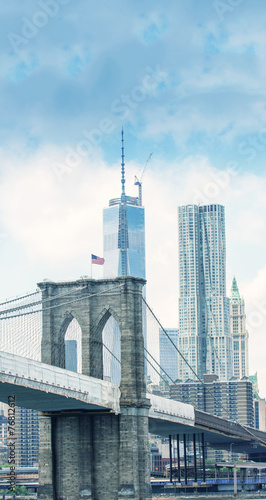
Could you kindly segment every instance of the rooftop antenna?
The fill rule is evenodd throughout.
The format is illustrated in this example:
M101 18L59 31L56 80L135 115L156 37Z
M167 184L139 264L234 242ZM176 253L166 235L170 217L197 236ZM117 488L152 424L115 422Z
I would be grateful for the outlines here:
M121 176L122 192L122 196L120 197L124 197L125 195L125 171L124 154L124 137L123 126L122 128L122 149L121 147L122 151L121 159L122 157L121 170Z
M121 251L121 273L123 277L128 275L127 251L128 245L127 218L127 204L125 192L125 173L124 150L124 137L123 126L122 129L122 152L121 159L122 157L121 168L121 182L122 186L121 203L119 209L119 227L118 244Z

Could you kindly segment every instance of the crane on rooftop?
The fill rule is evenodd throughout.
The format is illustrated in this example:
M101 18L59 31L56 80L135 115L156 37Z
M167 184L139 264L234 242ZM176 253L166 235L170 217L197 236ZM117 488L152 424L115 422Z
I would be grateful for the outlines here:
M150 154L143 168L140 178L139 179L136 175L134 185L137 185L139 189L139 195L138 197L139 201L139 205L142 206L142 181L143 175L150 160L153 153L150 153Z

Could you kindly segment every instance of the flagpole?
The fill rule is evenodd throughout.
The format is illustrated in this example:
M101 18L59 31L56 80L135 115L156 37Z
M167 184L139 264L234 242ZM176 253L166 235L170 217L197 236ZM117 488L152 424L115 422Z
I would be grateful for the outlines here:
M92 255L91 257L91 280L92 278Z

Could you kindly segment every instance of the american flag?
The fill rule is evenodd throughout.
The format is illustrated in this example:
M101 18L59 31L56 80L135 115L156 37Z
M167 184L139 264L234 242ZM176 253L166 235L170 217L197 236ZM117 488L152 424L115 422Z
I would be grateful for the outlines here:
M103 265L105 261L105 259L92 254L91 255L91 262L92 264Z

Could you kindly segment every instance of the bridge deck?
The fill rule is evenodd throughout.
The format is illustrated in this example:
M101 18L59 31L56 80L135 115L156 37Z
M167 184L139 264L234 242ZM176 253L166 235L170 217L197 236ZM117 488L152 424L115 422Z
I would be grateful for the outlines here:
M49 412L68 411L106 411L120 413L119 399L120 395L119 388L109 382L86 376L70 371L0 351L0 401L7 403L9 395L15 395L17 406ZM219 449L229 449L231 443L234 442L234 451L239 452L254 448L254 452L266 452L266 433L253 429L249 429L237 423L196 410L190 405L153 395L146 394L151 403L149 418L150 433L166 436L180 434L190 434L204 432L206 443Z
M90 377L35 361L11 354L0 352L0 378L1 386L0 397L2 402L7 402L10 394L16 394L16 405L41 411L58 411L74 409L79 410L108 410L119 414L119 397L120 393L119 388L108 382Z

